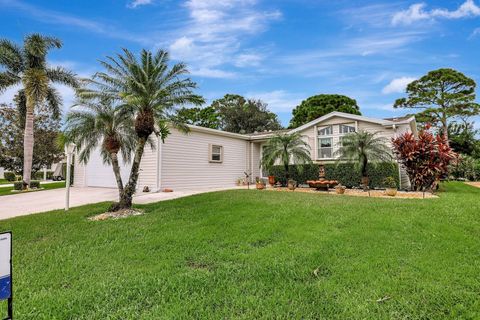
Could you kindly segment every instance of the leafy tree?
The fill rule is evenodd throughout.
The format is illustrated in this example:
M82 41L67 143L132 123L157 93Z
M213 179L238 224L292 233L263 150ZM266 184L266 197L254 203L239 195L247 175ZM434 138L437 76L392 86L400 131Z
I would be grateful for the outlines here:
M475 130L473 124L467 121L461 122L452 122L448 124L448 134L450 142L450 145L454 151L460 154L471 156L475 158L480 158L480 141L476 137L480 134L480 130Z
M299 133L294 133L292 134L278 134L274 136L269 140L264 148L262 157L261 164L267 171L271 169L277 161L284 167L286 179L287 183L290 176L290 164L301 165L297 167L300 171L303 164L307 164L312 162L310 154L310 147L308 144Z
M293 116L290 122L289 128L295 128L314 120L331 112L335 111L353 114L357 115L361 115L356 100L355 100L343 95L333 94L322 94L313 96L301 102L301 104L294 108L292 112Z
M34 110L40 106L48 107L54 117L58 118L60 114L61 97L57 90L52 86L52 83L63 84L75 88L78 84L74 74L70 71L60 67L53 68L48 66L46 59L47 52L54 48L61 48L61 42L58 38L44 36L39 34L32 34L25 37L22 49L9 40L3 39L0 40L0 66L4 68L0 73L0 92L11 86L22 84L22 89L17 93L16 102L19 108L25 111L25 115L23 177L25 185L29 185L31 179L31 175L34 152Z
M282 128L279 122L276 114L268 111L267 104L260 100L246 99L240 95L230 94L226 94L223 98L213 101L211 105L219 114L221 123L220 129L231 132L246 134L256 132L260 132L268 130L278 130Z
M0 108L0 166L8 170L13 171L19 174L23 174L23 154L24 150L23 145L24 128L25 124L25 115L20 112L17 107L9 105L2 105ZM34 152L32 162L32 172L38 171L44 167L60 161L63 157L63 150L57 146L55 142L60 132L61 125L59 119L52 118L48 109L43 107L37 108L36 120L34 126L34 133L37 138L37 142L34 146Z
M395 101L394 108L414 108L424 110L417 115L419 121L428 122L440 129L448 144L448 127L449 119L455 117L470 116L475 115L480 113L480 105L475 102L475 90L476 84L474 80L455 70L447 68L443 68L429 72L421 78L410 83L406 88L407 98L402 98Z
M203 108L198 107L188 108L184 107L179 109L176 116L178 122L209 128L214 129L219 129L221 124L220 121L220 117L216 110L211 106Z
M135 147L135 133L133 123L133 118L130 112L126 112L121 106L115 106L113 99L105 98L98 99L94 98L88 99L80 99L73 108L67 115L65 129L65 136L67 140L75 143L79 151L79 161L84 163L88 162L91 152L100 145L100 151L104 164L112 165L120 197L124 188L119 166L118 153L120 152L123 160L127 163L131 162L131 156Z
M101 98L108 94L113 100L120 100L125 111L131 113L134 118L135 142L135 150L128 182L125 186L121 194L119 203L113 205L111 209L116 210L127 208L131 208L133 195L136 189L141 159L150 135L154 134L163 141L169 134L169 123L187 131L189 129L177 122L173 112L176 106L189 104L200 105L204 103L204 99L192 91L196 88L196 83L189 79L184 77L188 72L185 64L179 63L169 67L169 53L163 50L159 50L155 53L146 50L142 50L139 58L127 49L123 49L123 53L119 54L115 57L107 57L107 61L101 61L102 66L107 70L95 74L95 80L89 83L95 87L81 89L78 93L81 98Z
M413 190L422 190L435 188L437 181L448 173L449 165L458 157L449 145L444 135L440 134L435 135L429 131L428 125L427 128L419 132L418 139L412 132L407 132L392 140L396 156L404 166L410 179Z
M358 167L362 177L362 183L365 189L368 185L368 178L367 167L369 162L388 162L392 160L391 149L386 145L386 141L383 137L379 137L377 133L361 131L345 135L342 139L341 145L337 151L335 151L334 156L339 158L339 161L343 161L354 162Z

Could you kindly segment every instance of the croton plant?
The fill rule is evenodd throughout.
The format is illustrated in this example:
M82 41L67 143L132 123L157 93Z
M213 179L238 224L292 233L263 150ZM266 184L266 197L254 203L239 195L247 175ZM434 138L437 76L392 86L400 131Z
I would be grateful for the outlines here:
M426 129L420 131L417 138L412 132L407 132L397 137L392 139L394 151L399 161L403 164L410 179L413 190L422 190L435 188L440 178L448 174L448 165L457 159L457 155L450 147L444 136L440 134L435 134L430 131L430 126L426 126Z

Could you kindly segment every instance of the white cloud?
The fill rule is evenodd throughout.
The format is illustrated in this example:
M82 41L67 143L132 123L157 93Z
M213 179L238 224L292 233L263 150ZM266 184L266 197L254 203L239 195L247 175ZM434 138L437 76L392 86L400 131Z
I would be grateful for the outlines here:
M235 66L239 67L258 66L263 59L263 56L259 54L253 53L244 53L237 55L234 62Z
M149 44L153 41L149 37L144 35L134 34L124 30L120 30L116 28L111 24L107 25L93 20L78 17L67 14L63 12L45 9L15 0L0 0L0 7L13 9L17 12L21 12L27 15L28 17L44 23L77 28L116 39L122 39L143 44Z
M246 97L255 99L259 99L267 103L269 110L278 113L282 113L289 112L298 105L299 105L304 97L303 95L290 93L283 90L275 90L268 92L252 92L245 94Z
M413 77L399 77L401 78L396 78L394 79L382 89L382 93L384 94L399 93L403 93L405 90L408 84L417 79Z
M476 37L480 35L480 27L475 29L474 29L469 38L473 38Z
M442 8L434 9L429 11L425 10L427 4L423 3L417 3L412 5L406 10L401 11L394 14L391 21L393 25L409 25L415 22L425 20L433 20L437 18L455 19L471 17L480 16L480 7L475 4L473 0L467 0L455 10L451 11L447 9Z
M127 5L127 7L132 8L136 8L136 7L144 5L148 5L152 3L154 1L152 0L135 0L133 1Z
M236 73L230 72L218 72L228 64L239 68L258 65L264 57L243 46L243 39L264 31L270 22L281 17L281 13L277 11L262 11L257 9L257 0L226 0L222 1L210 0L188 0L184 6L188 12L189 18L184 27L176 32L177 36L169 44L169 49L174 59L186 61L194 70L209 70L203 74L212 74L217 77L231 77Z

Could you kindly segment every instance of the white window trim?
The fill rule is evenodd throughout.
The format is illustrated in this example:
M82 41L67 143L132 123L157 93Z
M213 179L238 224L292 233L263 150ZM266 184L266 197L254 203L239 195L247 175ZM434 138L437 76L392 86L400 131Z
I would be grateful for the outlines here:
M209 149L208 158L210 163L222 163L224 158L224 148L222 145L214 144L209 144ZM214 160L212 159L213 153L213 147L220 147L220 160Z
M317 159L320 160L329 160L335 158L333 157L334 151L334 143L333 136L318 136L317 141L318 146L317 153ZM331 157L320 157L320 151L323 149L331 149ZM322 148L321 146L320 139L330 139L330 147L326 147Z

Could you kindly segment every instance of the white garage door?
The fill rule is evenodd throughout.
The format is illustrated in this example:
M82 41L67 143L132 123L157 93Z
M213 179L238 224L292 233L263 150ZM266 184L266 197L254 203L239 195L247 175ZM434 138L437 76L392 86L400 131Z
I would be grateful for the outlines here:
M86 170L87 186L96 187L107 187L116 188L117 186L115 178L112 167L104 164L98 148L91 154ZM130 168L129 164L125 165L123 161L119 155L120 169L122 178L124 186L128 180L128 177Z

